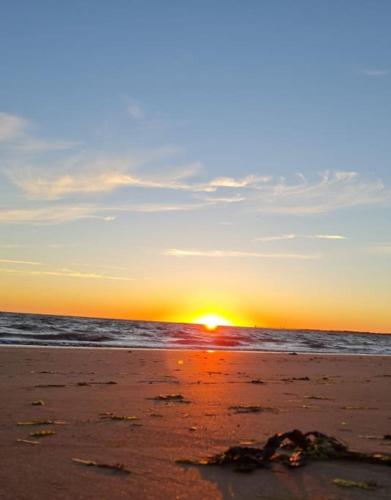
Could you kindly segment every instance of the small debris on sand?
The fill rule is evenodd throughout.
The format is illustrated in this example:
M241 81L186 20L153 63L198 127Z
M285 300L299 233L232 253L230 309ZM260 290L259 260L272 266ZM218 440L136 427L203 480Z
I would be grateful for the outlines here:
M267 412L277 412L278 410L274 408L270 407L265 407L258 405L233 405L235 406L230 406L229 409L234 411L236 413L258 413L266 411Z
M15 440L18 442L32 445L36 445L40 443L38 441L25 439L24 439L19 438Z
M66 385L64 384L40 384L33 386L36 388L57 388L66 387Z
M106 381L100 382L102 381L95 381L97 382L92 381L88 382L82 381L83 382L79 382L75 385L79 386L83 386L100 385L114 385L118 383L114 381Z
M321 400L330 401L333 399L326 397L319 396L313 395L311 396L306 396L305 399L314 400Z
M139 417L135 416L118 415L114 413L109 412L105 412L99 415L101 419L107 419L123 421L132 421L139 420Z
M32 420L30 421L21 421L17 422L18 427L19 426L26 426L45 425L65 425L66 423L65 421L53 420Z
M39 430L41 431L37 431L30 433L30 436L35 437L44 437L56 434L55 431L47 430Z
M44 401L42 400L34 400L36 401L32 401L31 405L36 406L44 406Z
M340 408L344 410L376 410L379 409L374 407L360 406L344 406Z
M146 398L148 399L156 401L172 402L177 403L183 403L187 404L191 402L187 400L186 400L183 395L179 394L169 394L167 395L160 395L150 398Z
M339 478L332 479L332 483L340 487L347 488L358 488L368 490L372 490L376 488L377 487L377 483L373 481L363 482L358 482L350 480L347 480Z
M281 381L285 382L302 381L310 381L310 378L306 376L302 377L294 377L282 378Z
M79 464L86 466L90 466L95 467L108 469L119 472L129 474L130 470L127 469L124 464L111 464L99 462L97 462L93 460L87 460L76 458L72 458L72 461Z

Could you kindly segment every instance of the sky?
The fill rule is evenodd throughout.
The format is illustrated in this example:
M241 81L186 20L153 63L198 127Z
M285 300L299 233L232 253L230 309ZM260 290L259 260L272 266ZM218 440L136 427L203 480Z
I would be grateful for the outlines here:
M151 1L94 0L59 2L3 1L0 29L0 310L170 321L193 321L202 314L216 313L236 325L290 328L309 328L391 332L391 151L389 146L391 126L391 5L387 0L307 1Z

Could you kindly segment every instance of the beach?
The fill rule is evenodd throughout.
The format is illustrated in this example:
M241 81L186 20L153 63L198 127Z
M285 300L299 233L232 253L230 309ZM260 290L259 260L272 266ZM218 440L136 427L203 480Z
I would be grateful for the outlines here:
M115 499L119 498L210 499L231 498L300 499L391 498L391 480L388 467L341 461L318 461L293 470L280 465L242 475L227 467L183 465L175 462L180 459L199 460L219 453L234 445L261 446L272 434L298 429L304 431L320 431L344 441L350 449L366 452L391 453L391 441L382 438L391 432L391 403L390 399L391 357L248 352L133 349L19 347L4 346L0 348L0 427L1 431L0 494L1 499ZM335 478L376 483L373 489L345 488L332 483ZM87 465L81 461L91 461L97 464L122 464L128 472ZM55 432L47 435L30 435L42 430ZM37 421L55 422L50 424L30 425ZM248 406L256 407L255 411L245 412ZM184 396L167 400L168 395Z

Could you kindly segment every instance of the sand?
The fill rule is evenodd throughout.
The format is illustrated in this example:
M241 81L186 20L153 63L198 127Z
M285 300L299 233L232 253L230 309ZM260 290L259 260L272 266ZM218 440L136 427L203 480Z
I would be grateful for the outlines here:
M319 430L343 440L353 449L370 452L391 453L391 443L381 438L391 432L391 361L390 357L299 355L264 353L218 352L113 349L0 347L0 447L0 498L5 499L114 499L120 498L165 499L212 499L229 498L252 499L298 499L391 498L391 477L389 467L340 462L317 462L292 471L278 464L267 470L258 470L250 474L241 474L226 468L177 465L174 461L182 458L199 459L222 451L230 446L242 443L261 445L272 434L297 428L304 431ZM335 478L377 482L378 487L371 491L339 487L331 482ZM115 464L120 462L129 470L129 474L75 463L72 458ZM261 413L238 414L229 407L236 405L261 405L272 409ZM180 392L189 403L154 401L152 397ZM29 426L16 423L39 419L66 422L53 425ZM53 435L32 438L31 432L45 429L55 431ZM131 420L114 420L107 418L109 413L138 418ZM259 378L265 383L250 383ZM33 444L18 439L37 442ZM31 403L41 401L43 405Z

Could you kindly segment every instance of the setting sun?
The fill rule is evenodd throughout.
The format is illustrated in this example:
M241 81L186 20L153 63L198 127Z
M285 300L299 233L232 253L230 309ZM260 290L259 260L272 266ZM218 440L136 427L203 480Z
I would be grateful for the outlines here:
M194 321L195 323L204 325L206 329L211 331L215 330L218 326L230 326L231 324L230 322L221 316L220 316L216 314L206 314L204 315L199 317L195 320Z

